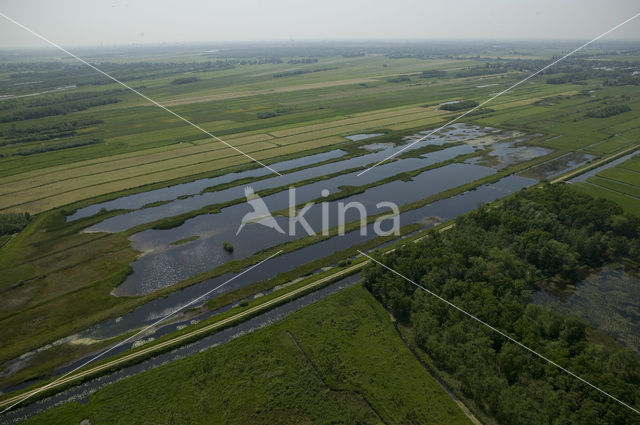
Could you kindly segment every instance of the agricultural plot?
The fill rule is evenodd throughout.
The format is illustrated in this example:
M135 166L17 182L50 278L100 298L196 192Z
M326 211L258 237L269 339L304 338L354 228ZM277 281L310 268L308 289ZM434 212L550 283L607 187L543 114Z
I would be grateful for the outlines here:
M605 175L602 173L597 176L590 177L587 181L592 184L606 188L627 195L640 199L640 186L622 182L609 178L604 178L599 176Z
M618 166L606 169L597 174L600 176L607 178L631 185L640 186L640 168L632 169L628 169L621 164Z
M574 183L579 189L594 196L612 200L622 205L626 212L637 215L640 214L640 162L636 156L618 165L604 169L594 176L588 178L586 182Z
M635 144L640 142L640 138L630 133L626 133L621 135L615 136L605 141L589 146L585 147L586 151L595 153L596 154L610 154L622 150Z
M597 186L593 184L581 182L573 184L577 189L594 197L607 199L617 203L623 207L624 211L631 214L638 215L638 211L640 211L640 200L636 199L617 191L611 190L601 186Z

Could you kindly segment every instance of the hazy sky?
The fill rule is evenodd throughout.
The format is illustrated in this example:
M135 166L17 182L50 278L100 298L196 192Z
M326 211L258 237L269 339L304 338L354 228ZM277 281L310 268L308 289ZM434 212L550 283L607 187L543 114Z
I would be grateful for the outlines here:
M0 11L63 46L108 45L140 43L247 40L376 39L590 39L639 12L640 0L332 0L223 0L0 0ZM45 43L0 16L0 48L39 47ZM640 16L606 38L640 40Z

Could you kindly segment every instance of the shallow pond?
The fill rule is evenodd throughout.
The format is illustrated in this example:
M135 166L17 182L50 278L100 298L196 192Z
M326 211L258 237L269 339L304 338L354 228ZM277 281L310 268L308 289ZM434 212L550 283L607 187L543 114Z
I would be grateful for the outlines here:
M252 210L248 203L240 203L224 209L219 213L201 215L188 220L181 226L167 230L148 230L132 236L133 248L147 252L132 264L133 272L115 291L115 295L140 295L168 286L205 271L212 269L233 259L242 259L269 247L308 236L302 226L297 226L294 237L287 233L280 233L259 223L249 223L237 234L241 218ZM426 171L408 181L397 180L333 202L326 202L313 205L304 216L310 227L320 234L324 219L329 218L329 228L338 225L338 203L345 205L352 201L358 201L370 215L383 212L388 213L389 209L376 209L377 202L393 201L398 206L423 199L441 192L476 180L494 173L493 169L472 165L456 163ZM338 192L338 187L349 182L350 175L341 175L336 178L311 184L296 190L296 204L318 198L322 189ZM282 192L262 198L272 212L287 208L289 201L289 192ZM360 219L360 212L355 208L346 210L344 224ZM275 216L276 220L282 229L290 229L289 217ZM343 249L357 242L345 235L338 238ZM171 245L172 242L184 239L192 236L199 236L198 240L179 245ZM222 249L225 241L231 242L234 248L233 254ZM329 249L316 256L320 258L329 255L333 250ZM400 226L409 224L400 215Z
M565 173L575 168L583 165L589 162L595 158L594 156L583 152L571 152L545 162L539 165L526 170L520 174L526 177L540 179L551 178Z
M161 202L174 200L181 196L185 196L197 194L207 188L245 178L259 177L271 174L268 169L262 167L239 172L234 172L212 178L200 179L195 181L122 197L109 201L98 203L78 210L73 214L67 217L67 222L94 215L102 209L108 210L127 209L138 209L154 202ZM269 166L280 172L344 156L345 152L339 149L276 163Z
M138 225L192 211L209 205L222 203L244 198L244 186L236 186L218 191L202 193L186 199L177 199L166 204L155 207L147 208L126 213L109 218L87 229L91 232L101 231L114 233L126 230ZM415 170L465 154L472 153L474 148L462 145L423 155L423 158L408 158L382 164L361 176L357 176L358 172L346 173L330 179L304 186L298 189L301 200L309 187L323 187L313 191L313 196L306 200L314 199L320 196L320 191L325 188L335 193L341 185L354 185L361 186L406 171ZM345 160L308 168L280 176L276 176L253 182L251 186L255 192L268 189L287 186L298 182L332 174L374 163L384 159L394 152L396 148L389 148Z

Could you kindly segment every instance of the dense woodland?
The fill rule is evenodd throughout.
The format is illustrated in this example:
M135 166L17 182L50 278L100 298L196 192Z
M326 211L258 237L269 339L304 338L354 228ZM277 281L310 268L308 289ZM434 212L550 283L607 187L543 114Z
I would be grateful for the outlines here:
M567 186L549 186L523 191L494 207L483 207L458 219L451 230L434 234L417 244L410 244L381 259L390 267L469 312L633 406L640 406L640 362L631 352L615 344L596 342L597 332L577 318L559 314L530 303L532 289L544 282L575 282L594 268L613 261L624 261L632 266L640 260L640 220L624 214L617 204L578 193ZM371 266L365 273L365 286L413 332L416 343L463 395L472 400L477 408L501 424L617 424L638 423L638 417L626 408L469 318L411 284L379 266Z
M27 213L2 213L0 216L0 236L4 235L8 235L12 234L17 233L23 229L28 223L30 219L30 215Z
M5 101L0 104L0 110L12 109L14 112L0 115L0 123L21 121L26 120L66 114L79 111L83 111L92 107L115 103L120 101L112 95L123 92L124 88L99 92L84 92L60 94L59 95L49 94L39 96L34 99L12 99Z

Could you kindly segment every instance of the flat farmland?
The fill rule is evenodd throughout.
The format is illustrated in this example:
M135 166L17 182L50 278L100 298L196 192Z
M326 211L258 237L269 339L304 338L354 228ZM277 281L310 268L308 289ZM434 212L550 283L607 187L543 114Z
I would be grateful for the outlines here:
M634 169L628 169L622 166L618 167L617 166L605 170L597 174L600 176L607 178L618 181L624 183L636 186L640 186L640 168Z
M574 183L572 186L585 193L597 198L604 198L617 203L622 206L622 207L626 213L637 215L640 210L640 199L636 199L617 191L608 189L604 187L589 183L580 182L578 183Z
M585 150L598 154L609 154L617 151L622 150L636 143L640 140L640 137L629 133L618 135L613 137L608 140L586 147Z
M105 158L103 162L92 161L84 167L80 162L74 167L65 167L61 169L45 169L24 175L15 175L5 179L0 187L0 208L22 207L38 213L43 206L52 207L64 205L68 201L81 199L79 188L95 186L95 195L104 194L107 188L119 190L151 183L150 175L162 171L167 179L187 176L198 172L216 170L239 164L248 160L217 140L210 139L208 143L196 145L181 143L173 149L163 149L159 152L139 151L139 155L128 155L124 158ZM442 115L444 111L421 108L406 108L406 110L373 113L334 122L297 127L286 131L291 136L277 137L265 133L253 134L240 134L224 136L224 140L250 154L262 151L268 151L260 155L263 160L307 150L311 147L322 147L345 142L344 138L331 136L360 132L386 125L415 120L423 117ZM160 130L144 137L165 137ZM117 139L109 139L110 143L119 143L125 136L121 136ZM184 127L185 133L195 134L191 127ZM58 196L71 191L76 195ZM182 128L171 130L176 136ZM47 197L47 202L34 202ZM208 166L202 167L197 166L206 162ZM238 155L242 158L230 161Z
M575 183L576 187L585 192L594 196L612 200L620 204L626 212L636 215L640 215L640 161L637 155L626 161L598 172L595 176L589 177L586 182Z
M290 66L286 64L203 73L193 84L174 85L169 77L144 79L145 93L174 108L177 112L231 144L261 160L275 161L285 155L303 155L305 150L329 148L349 142L343 136L365 132L409 132L437 127L459 113L440 110L437 105L446 101L472 99L481 102L518 79L519 73L490 74L479 77L452 77L457 71L476 65L473 61L442 60L431 63L405 58L390 63L382 57L365 57L356 59L332 58L321 64ZM43 143L35 141L16 146L9 144L0 148L0 210L39 212L98 196L143 186L221 172L226 168L249 163L249 159L150 104L110 83L105 89L116 90L120 101L69 115L72 119L105 121L81 130L69 142L96 137L101 143L23 156L17 154L20 149L38 149ZM497 98L488 105L494 112L467 118L477 124L510 126L566 136L548 143L550 147L563 150L578 149L603 139L598 133L613 125L627 126L628 117L589 121L588 126L576 125L573 119L586 100L575 84L553 85L536 81ZM421 72L430 69L446 69L446 78L420 78ZM34 126L48 127L63 118L45 117L32 120ZM629 144L617 140L593 152L598 155ZM276 72L306 71L286 78L274 78ZM606 89L597 94L604 96L618 95L619 89ZM636 126L620 128L626 141ZM0 131L12 130L9 124L0 124ZM91 88L90 92L99 95L101 89Z
M0 209L26 210L35 213L91 197L162 181L180 178L208 171L214 171L248 162L247 157L233 158L239 154L221 143L208 137L190 126L180 125L169 128L107 138L105 142L112 145L128 144L145 146L156 142L168 145L138 150L134 152L103 157L61 166L48 167L0 178ZM267 159L346 142L341 136L386 128L397 131L415 128L422 126L429 127L436 125L450 112L437 109L437 105L428 107L415 106L381 109L306 125L287 124L282 129L246 131L224 135L222 139L248 153L254 154L260 151L259 159ZM539 97L515 100L513 94L495 105L496 109L522 108L539 101ZM199 124L204 128L217 128L219 123L214 121ZM221 127L235 128L236 122L228 120ZM176 140L193 140L199 143L181 142L175 143ZM562 95L570 95L575 91L563 91Z
M601 177L597 176L593 176L586 180L590 183L612 190L640 199L640 186L620 182L616 180Z

